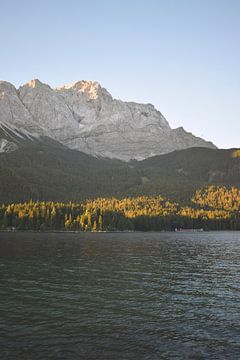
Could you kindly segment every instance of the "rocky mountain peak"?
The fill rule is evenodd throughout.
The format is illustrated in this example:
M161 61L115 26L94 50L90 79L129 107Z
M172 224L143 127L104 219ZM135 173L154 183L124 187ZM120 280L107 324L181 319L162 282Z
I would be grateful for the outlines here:
M140 160L152 156L190 147L200 146L214 148L213 144L186 132L183 128L172 129L163 115L151 104L141 104L133 102L126 102L112 98L111 94L96 81L87 81L83 80L56 88L52 88L37 79L34 79L16 90L14 86L6 82L0 82L0 113L0 125L7 126L13 129L37 136L45 135L52 138L73 149L85 152L92 155L119 159L127 161L133 159Z
M30 88L35 88L43 85L44 84L37 79L33 79L29 81L26 85Z
M19 87L18 92L21 93L26 93L24 92L32 93L38 91L47 91L51 89L51 87L47 84L44 83L37 79L33 79L31 80L22 86Z
M100 85L98 82L94 81L88 81L83 80L75 82L71 87L68 87L82 92L87 94L90 99L95 99L98 97L98 93L100 89Z
M91 100L96 100L102 97L103 96L107 96L112 98L110 94L106 89L101 87L101 86L98 81L85 80L81 80L73 83L64 85L59 87L56 87L55 90L60 91L69 90L79 92L86 95L86 97L90 99Z
M9 146L8 139L17 138L19 141L19 138L26 138L30 139L33 137L37 138L42 135L44 135L44 131L34 120L31 115L29 111L23 104L19 97L18 93L16 89L11 83L4 81L0 81L0 129L1 151L8 151L5 149L13 149L15 148L11 142L11 146Z

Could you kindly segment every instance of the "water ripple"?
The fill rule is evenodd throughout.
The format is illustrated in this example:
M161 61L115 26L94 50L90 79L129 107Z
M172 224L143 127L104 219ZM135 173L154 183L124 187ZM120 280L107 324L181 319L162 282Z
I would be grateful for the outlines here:
M35 360L76 359L92 360L193 359L239 359L240 347L240 304L239 300L240 268L240 232L235 232L213 233L185 233L77 234L34 234L26 233L8 234L0 233L0 360L31 359Z

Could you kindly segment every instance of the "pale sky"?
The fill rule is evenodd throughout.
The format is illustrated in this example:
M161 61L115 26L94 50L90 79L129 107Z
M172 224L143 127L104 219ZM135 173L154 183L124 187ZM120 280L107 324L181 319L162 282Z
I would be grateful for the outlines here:
M220 148L240 147L240 0L93 0L89 1L75 0L0 0L1 39L0 68L0 79L9 81L18 86L36 78L53 86L69 83L82 79L99 81L114 97L124 100L154 104L157 109L161 111L173 128L183 126L186 130L213 142Z

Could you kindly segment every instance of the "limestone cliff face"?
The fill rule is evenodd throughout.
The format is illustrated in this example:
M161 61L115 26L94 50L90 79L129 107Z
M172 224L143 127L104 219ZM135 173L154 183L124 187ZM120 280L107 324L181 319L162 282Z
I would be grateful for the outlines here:
M33 80L21 87L20 87L18 91L20 99L38 124L45 129L47 135L61 142L66 143L77 130L78 126L73 116L71 111L54 90L52 90L49 86L42 83L38 80Z
M14 86L9 83L4 81L0 81L0 127L1 133L6 133L6 135L11 136L23 137L23 136L32 138L32 136L37 137L43 135L44 131L33 118L28 109L24 105L20 99L16 90Z
M90 81L79 81L73 84L60 87L54 89L38 80L32 80L17 90L9 83L7 84L11 89L7 103L2 102L0 97L0 123L16 124L14 126L29 132L37 136L43 134L56 140L73 149L79 150L93 155L119 159L127 161L131 159L140 160L154 155L166 153L174 150L198 146L214 148L213 144L195 136L181 128L172 130L163 115L150 104L141 104L113 99L107 90L101 87L99 83ZM13 106L14 117L10 110Z
M156 110L152 104L139 104L131 102L125 102L113 99L109 93L97 83L80 81L71 86L59 88L56 90L72 111L73 115L79 124L78 134L68 142L68 146L75 149L80 149L89 153L106 157L117 158L124 160L135 159L141 159L157 153L161 153L161 144L164 140L164 134L169 134L171 130L166 120L159 111Z

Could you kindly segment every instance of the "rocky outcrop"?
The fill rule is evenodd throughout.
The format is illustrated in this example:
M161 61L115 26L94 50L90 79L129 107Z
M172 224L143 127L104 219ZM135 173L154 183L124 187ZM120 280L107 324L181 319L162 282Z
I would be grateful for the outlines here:
M43 127L47 135L65 144L67 144L69 140L78 130L78 124L74 118L72 112L62 98L52 89L47 85L42 83L38 80L33 80L18 89L19 97L24 105L35 120L39 126Z
M18 146L13 142L6 140L8 139L0 138L0 153L7 153L12 152L18 149Z
M5 134L9 138L16 138L20 139L25 137L30 139L33 137L37 138L44 134L44 130L34 119L27 108L21 101L15 88L12 84L4 81L0 81L0 128L1 134Z
M167 121L161 113L151 104L141 104L113 99L107 90L101 87L99 83L90 81L80 81L54 89L38 80L32 80L17 90L10 84L9 97L5 99L5 103L0 100L0 122L11 127L13 123L15 128L26 131L35 136L45 135L57 140L70 148L82 151L92 155L125 160L135 159L140 160L151 156L170 152L174 150L198 146L214 148L213 144L186 132L183 128L171 129Z

